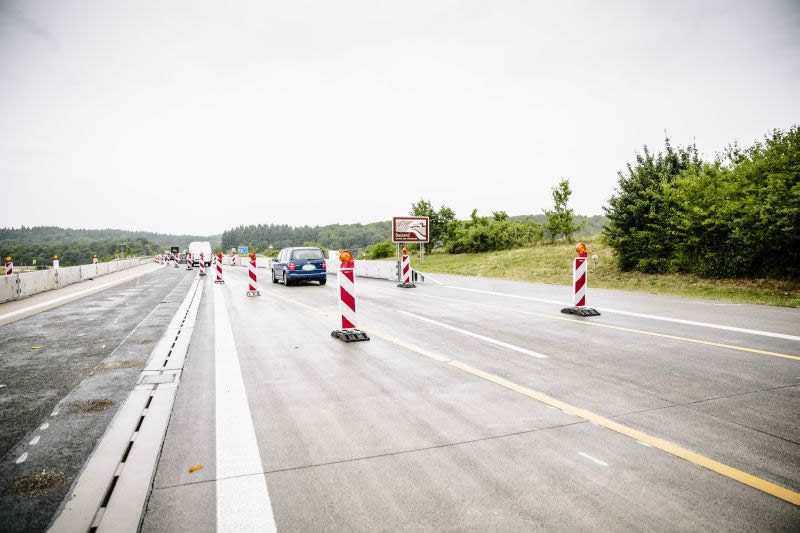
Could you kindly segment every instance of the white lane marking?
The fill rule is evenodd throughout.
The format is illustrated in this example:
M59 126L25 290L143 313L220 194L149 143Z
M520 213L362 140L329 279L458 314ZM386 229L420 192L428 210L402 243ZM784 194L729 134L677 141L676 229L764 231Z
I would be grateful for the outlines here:
M583 452L578 452L578 456L579 455L599 465L607 467L610 466L605 462L590 455Z
M19 310L13 311L0 315L0 321L10 317L29 312L31 310L53 305L55 303L72 299L77 299L82 295L89 294L95 292L99 292L105 288L117 285L155 271L155 270L140 273L103 284L93 286L92 288L76 292L49 300L45 302L34 304Z
M485 342L499 346L521 353L537 358L547 358L548 356L492 338L481 335L459 328L408 312L402 310L398 310L399 313L448 329L476 338Z
M643 446L648 447L652 447L652 446L648 444L638 440L636 440L637 443Z
M28 452L26 451L17 458L16 463L17 464L21 464L25 462L27 460L28 456Z
M724 325L662 316L621 310L603 307L597 307L598 311L654 320L670 322L701 327L731 331L742 333L771 337L800 342L800 336L779 333ZM552 300L511 294L493 291L481 290L447 285L443 285L444 288L454 289L526 300L535 301L560 305L567 305L562 301Z
M6 384L0 384L0 388L3 388L7 386Z
M41 437L38 435L37 435L28 443L32 446L37 445Z
M216 529L220 532L277 532L263 469L232 330L224 299L224 289L219 285L214 285L214 294L216 393L216 503Z
M429 280L435 284L438 285L443 285L443 284L428 274L420 271L418 271L419 273L423 275L426 281Z
M49 424L47 421L40 426L40 430L45 430L49 428Z

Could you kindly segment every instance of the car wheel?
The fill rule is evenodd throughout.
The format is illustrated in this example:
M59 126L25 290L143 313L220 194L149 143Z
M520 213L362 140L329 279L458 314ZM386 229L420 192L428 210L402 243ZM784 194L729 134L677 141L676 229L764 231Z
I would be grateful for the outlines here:
M272 269L271 272L272 282L274 283L278 283L278 279L276 278L274 269Z
M327 281L327 279L323 279L319 281L320 286L321 285L325 285Z
M283 277L283 283L287 288L290 284L290 282L288 277L288 273L285 271L284 270Z

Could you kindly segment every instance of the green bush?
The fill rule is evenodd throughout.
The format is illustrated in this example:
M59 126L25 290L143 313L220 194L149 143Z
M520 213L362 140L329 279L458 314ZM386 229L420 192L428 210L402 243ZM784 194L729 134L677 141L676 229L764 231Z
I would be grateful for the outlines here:
M391 257L395 254L396 245L390 240L386 240L366 247L366 259L379 259Z

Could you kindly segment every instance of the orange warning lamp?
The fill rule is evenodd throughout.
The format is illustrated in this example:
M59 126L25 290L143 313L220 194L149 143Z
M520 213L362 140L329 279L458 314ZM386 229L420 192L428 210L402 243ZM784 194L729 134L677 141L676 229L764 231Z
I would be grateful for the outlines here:
M217 257L221 258L223 256L222 252L217 252Z
M256 256L255 252L251 251L250 251L248 255L250 258L251 259L255 259L256 257Z
M343 250L339 255L340 261L344 263L348 263L353 260L352 259L352 253L347 250Z
M408 255L408 249L407 247L403 247L402 252L403 255Z
M53 258L53 260L58 260L58 256L56 255L54 255Z
M11 262L11 257L9 256L8 255L5 259L6 262Z
M576 245L576 251L580 258L581 257L586 257L588 253L588 252L587 248L585 244L581 242Z

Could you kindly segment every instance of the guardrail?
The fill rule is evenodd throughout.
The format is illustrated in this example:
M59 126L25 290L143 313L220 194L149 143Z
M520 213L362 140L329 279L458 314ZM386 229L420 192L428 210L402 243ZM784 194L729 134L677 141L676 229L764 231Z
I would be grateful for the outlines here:
M0 303L22 299L40 293L74 284L150 262L153 258L132 258L101 263L26 272L4 276L0 276Z

